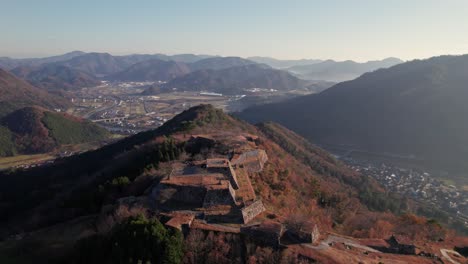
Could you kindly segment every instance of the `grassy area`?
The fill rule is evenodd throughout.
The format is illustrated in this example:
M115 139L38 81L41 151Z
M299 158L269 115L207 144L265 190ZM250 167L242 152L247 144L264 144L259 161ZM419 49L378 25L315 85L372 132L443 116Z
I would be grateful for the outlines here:
M0 156L6 156L13 155L17 152L15 144L14 146L13 138L12 134L8 128L1 126L0 127Z
M9 157L1 157L0 160L0 169L4 169L20 165L26 164L30 164L48 160L52 159L56 158L55 157L49 154L36 154L34 155L21 155Z

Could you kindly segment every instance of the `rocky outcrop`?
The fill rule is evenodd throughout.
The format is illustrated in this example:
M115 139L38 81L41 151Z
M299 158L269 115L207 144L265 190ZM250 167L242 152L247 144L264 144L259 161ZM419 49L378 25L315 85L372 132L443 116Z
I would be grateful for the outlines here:
M318 228L316 224L310 229L306 228L294 229L294 228L286 230L284 236L284 240L288 240L291 243L316 243L320 237L320 233Z
M260 224L244 227L241 228L241 233L249 237L260 245L267 246L275 248L279 248L281 245L281 238L285 231L284 226L280 223L267 221Z
M249 222L257 216L266 210L261 200L257 200L251 204L241 209L242 216L244 224Z

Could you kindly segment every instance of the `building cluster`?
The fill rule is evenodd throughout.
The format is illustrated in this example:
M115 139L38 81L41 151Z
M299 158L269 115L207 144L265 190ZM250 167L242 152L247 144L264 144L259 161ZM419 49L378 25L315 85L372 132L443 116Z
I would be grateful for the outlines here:
M429 173L414 169L401 168L395 165L383 164L364 164L354 161L348 161L354 169L365 175L375 178L381 184L386 187L387 191L395 192L400 194L431 205L444 211L449 212L453 215L457 216L460 220L464 221L468 220L468 192L459 189L455 186L445 184Z
M107 129L114 133L129 135L135 134L145 130L157 128L179 113L193 106L204 103L209 103L219 108L226 109L232 102L245 97L245 95L233 96L228 96L218 93L203 91L196 91L192 92L186 91L169 90L156 95L142 93L151 86L165 83L163 82L113 82L103 81L101 85L94 87L83 88L73 93L71 100L74 106L71 112L75 115L80 116L100 124Z

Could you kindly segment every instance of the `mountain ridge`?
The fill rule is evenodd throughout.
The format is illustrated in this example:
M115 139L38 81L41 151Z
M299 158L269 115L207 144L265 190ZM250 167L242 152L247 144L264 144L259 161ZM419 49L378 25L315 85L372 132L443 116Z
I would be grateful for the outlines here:
M85 72L70 68L66 66L54 64L47 64L35 67L20 66L9 71L18 77L26 80L37 87L44 88L50 90L69 90L86 87L91 87L99 85L100 81L94 76Z
M190 64L189 63L189 67L193 70L191 71L204 70L221 70L233 67L247 66L248 65L255 64L257 63L246 59L245 59L238 57L212 57L214 58L209 58L197 61Z
M33 86L27 82L18 78L9 72L0 69L0 117L5 115L19 108L34 105L45 107L50 109L59 108L66 108L71 104L67 100L56 95L51 94L44 90Z
M468 139L462 135L468 131L466 116L468 111L463 101L468 92L463 85L467 81L465 73L468 68L468 55L463 56L442 56L424 60L417 60L397 65L390 68L367 73L356 79L338 84L316 95L302 97L278 104L250 109L240 115L253 121L270 120L281 123L312 140L327 144L350 146L361 150L387 152L405 155L415 155L444 168L460 167L462 162L460 158L468 153L465 147ZM307 116L302 109L307 109Z
M255 56L253 57L247 57L248 60L251 60L256 62L266 64L274 68L281 69L289 68L289 67L301 65L308 65L322 62L324 60L316 59L309 59L287 60L283 60L277 59L270 57L265 57Z
M64 54L40 58L33 58L17 59L6 57L0 57L0 67L9 70L21 66L39 66L43 64L56 62L68 60L77 56L85 54L85 52L79 51L73 51Z
M189 73L191 70L188 65L182 62L166 61L158 59L153 59L149 60L146 60L132 65L126 69L121 72L118 72L105 78L110 80L131 81L168 81L184 75Z
M354 79L367 72L375 71L380 68L387 68L403 62L403 61L397 58L390 57L382 60L377 60L360 63L349 60L341 61L328 60L309 65L305 65L293 66L286 69L292 73L304 79L311 80L324 80L338 82L350 80Z
M226 68L219 70L208 69L195 71L175 79L163 85L164 88L169 89L176 88L180 90L203 91L207 91L228 94L242 94L246 93L245 89L259 88L266 89L273 89L283 91L297 89L305 89L307 82L299 79L284 71L273 69L265 65L257 64L248 64L248 65Z
M256 127L228 115L210 105L200 105L184 111L158 129L144 132L96 150L55 162L53 165L5 174L0 171L0 191L3 203L0 209L0 235L5 236L18 230L27 232L47 227L46 231L58 234L55 238L60 244L39 243L35 246L25 243L17 243L10 246L18 250L28 244L33 249L23 257L34 257L34 253L44 257L44 262L53 257L62 257L66 259L78 249L80 254L97 254L102 258L108 259L109 251L104 247L98 252L90 247L75 247L78 238L74 236L63 237L65 233L60 231L64 225L78 234L83 234L81 242L90 245L100 245L106 241L129 220L144 224L142 217L168 212L151 206L152 193L144 190L155 188L173 172L173 165L196 164L208 159L217 160L254 149L263 150L269 157L260 172L247 172L238 167L238 176L251 181L255 192L266 205L267 212L257 218L261 225L274 226L284 224L290 229L312 221L326 237L329 231L347 235L348 243L361 243L349 236L379 239L386 238L393 233L410 237L414 243L428 252L437 252L442 245L437 239L452 239L444 229L430 221L408 214L399 217L387 212L369 211L364 204L358 188L366 187L375 192L370 199L393 201L383 192L375 188L372 179L362 177L337 161L330 155L314 146L287 129L275 124L266 124ZM233 223L227 227L215 221L203 223L187 230L184 243L191 248L194 242L202 249L197 252L214 252L219 256L246 259L253 254L267 257L269 252L286 252L258 241L268 241L267 236L259 235L253 237L247 233L236 233ZM317 251L311 248L308 252L313 260L334 261L338 256L356 259L375 259L375 255L368 256L362 252L327 245L334 250ZM210 233L215 226L218 234L212 233L207 241L216 240L218 235L232 237L227 241L221 239L223 246L221 250L204 243L206 234ZM48 236L43 232L30 232L23 241L44 241ZM376 253L383 262L391 259L408 260L403 254ZM262 253L252 253L240 249L250 247L262 247L269 251ZM189 249L187 258L195 255L201 262L208 257ZM425 257L413 255L413 260L425 261ZM45 254L58 248L62 254ZM293 254L297 246L286 244ZM164 223L168 226L167 219L151 217ZM30 185L23 185L23 181L30 181ZM193 239L202 235L204 239Z

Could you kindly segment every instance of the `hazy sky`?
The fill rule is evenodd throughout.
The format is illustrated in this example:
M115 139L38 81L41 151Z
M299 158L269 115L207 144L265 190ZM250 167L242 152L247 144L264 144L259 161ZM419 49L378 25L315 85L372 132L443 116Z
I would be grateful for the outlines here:
M259 55L293 59L304 58L370 60L393 56L405 59L424 58L436 55L468 53L468 0L273 0L133 0L0 0L0 56L25 57L58 54L74 50L106 52L114 54L145 53L188 53L245 56Z

